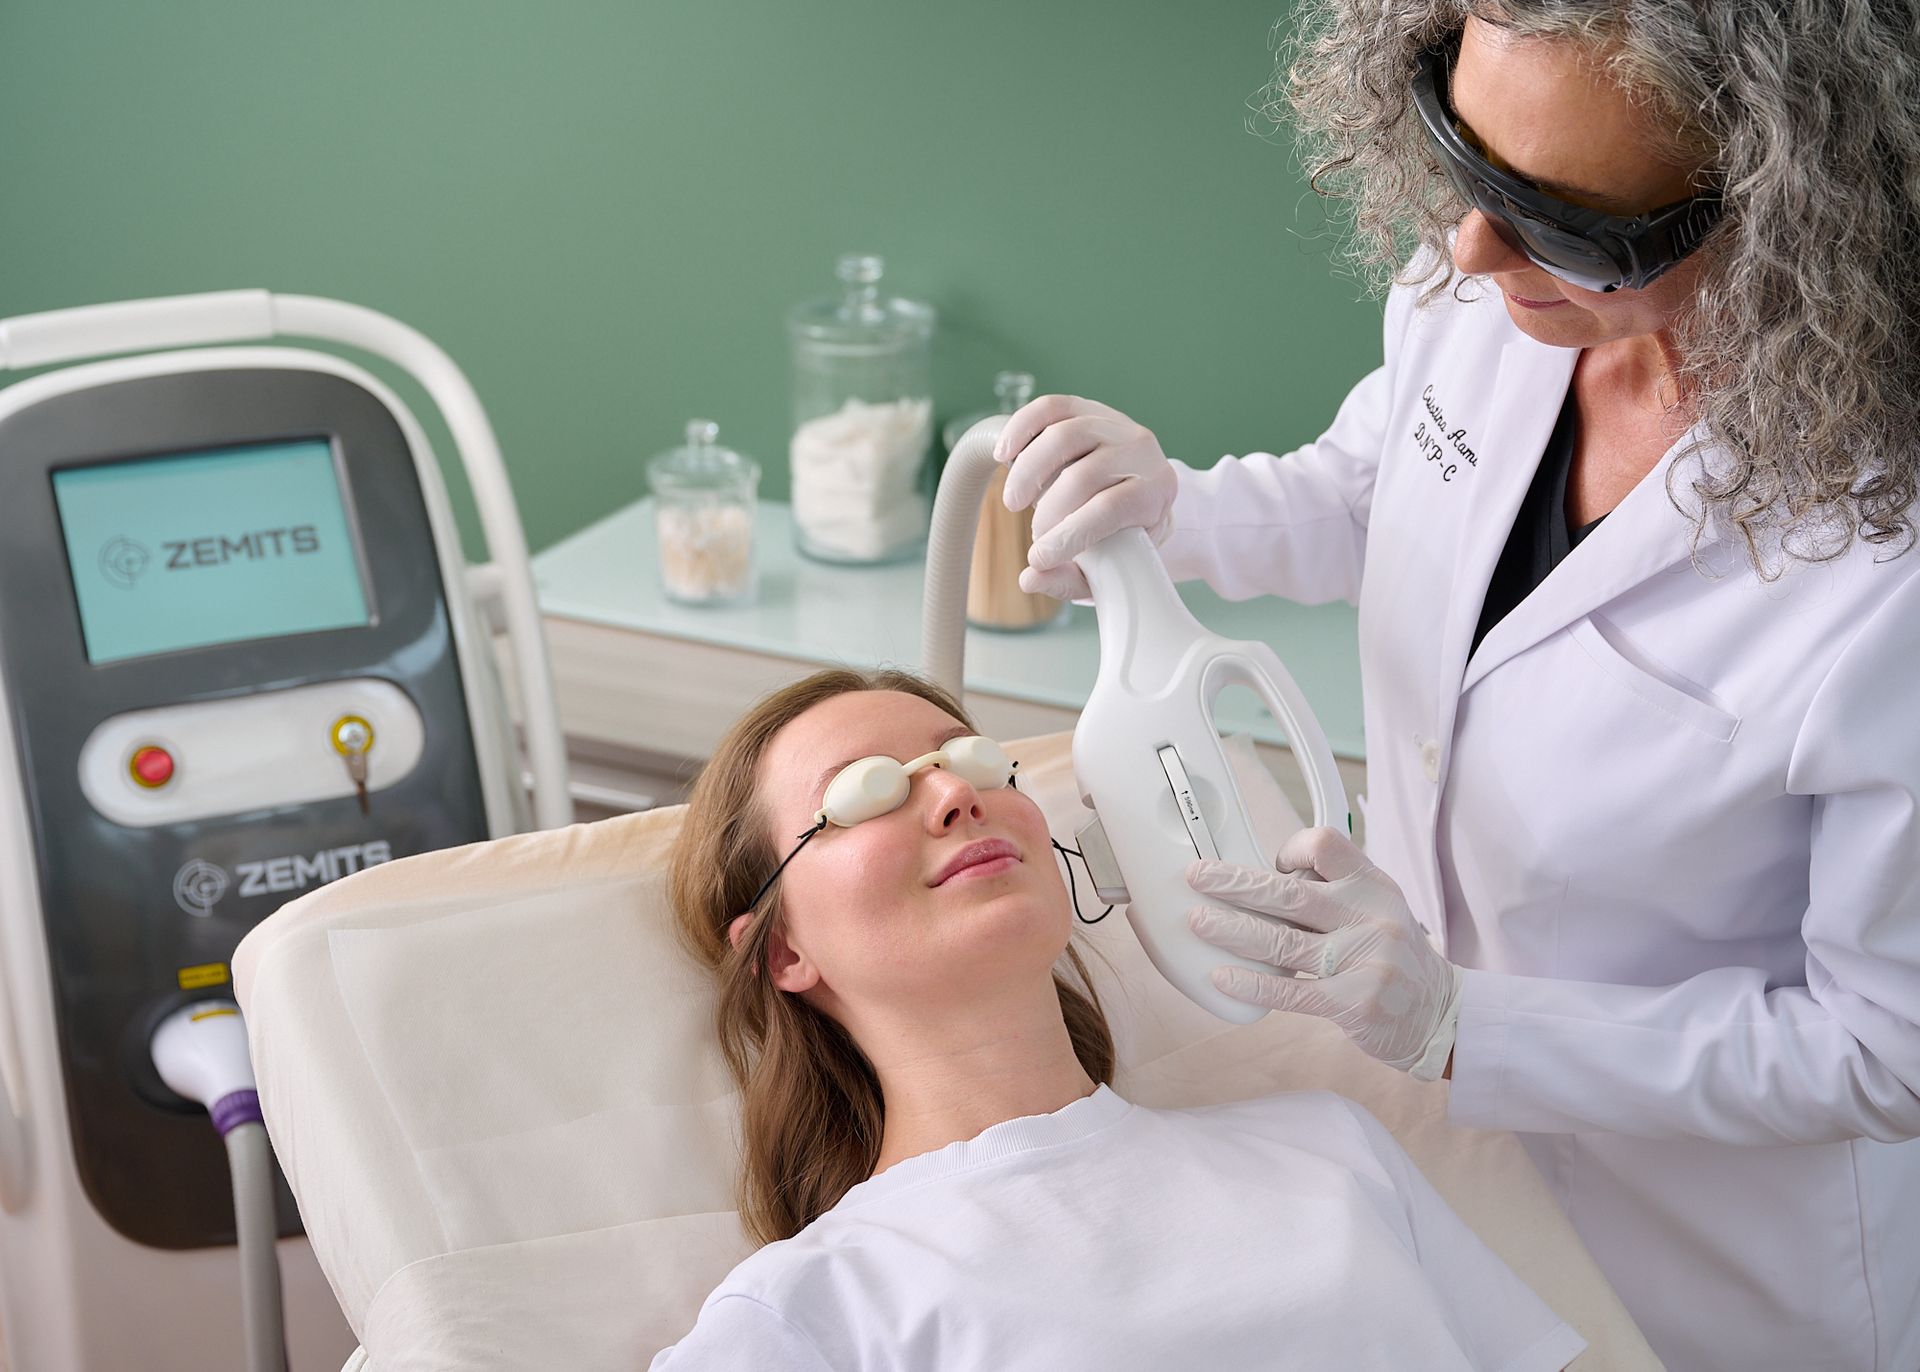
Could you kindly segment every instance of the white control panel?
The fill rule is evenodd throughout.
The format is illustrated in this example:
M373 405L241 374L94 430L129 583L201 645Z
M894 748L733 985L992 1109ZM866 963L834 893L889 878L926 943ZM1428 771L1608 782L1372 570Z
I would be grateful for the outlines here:
M418 764L424 748L424 721L410 698L390 681L354 678L224 699L129 712L103 721L91 734L77 759L82 791L101 816L128 827L143 827L357 795L360 786L336 736L362 747L362 725L372 737L363 747L365 784L369 797L401 780Z

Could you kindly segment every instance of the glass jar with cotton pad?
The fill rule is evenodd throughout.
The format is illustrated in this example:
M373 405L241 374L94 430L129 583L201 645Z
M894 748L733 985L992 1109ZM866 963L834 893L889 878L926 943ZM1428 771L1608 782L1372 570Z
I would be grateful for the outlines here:
M931 508L927 458L932 432L931 344L936 314L928 304L882 294L883 260L876 255L846 254L837 259L838 295L797 306L788 316L793 369L794 428L790 445L792 506L797 546L805 556L834 563L877 564L911 559L923 552Z
M718 444L718 424L698 418L687 425L685 444L654 457L647 467L653 497L659 568L663 590L670 600L691 605L737 605L752 602L757 590L754 536L760 469L751 459Z

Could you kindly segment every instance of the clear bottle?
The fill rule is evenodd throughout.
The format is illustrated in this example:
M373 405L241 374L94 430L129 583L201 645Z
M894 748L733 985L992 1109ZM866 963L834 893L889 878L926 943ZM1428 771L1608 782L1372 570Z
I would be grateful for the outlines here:
M691 605L735 605L752 602L758 590L754 543L759 467L754 461L717 444L718 424L697 418L686 425L686 445L663 452L649 462L647 471L654 502L661 582L668 599Z
M992 475L982 499L969 574L967 616L969 624L982 629L1018 632L1044 628L1062 622L1070 612L1069 602L1021 590L1018 583L1032 542L1033 507L1015 513L1006 509L1003 497L1008 468L1002 467ZM944 448L950 453L969 428L990 414L1011 414L1033 397L1035 378L1026 372L1002 371L995 376L994 388L999 409L956 418L943 429Z
M931 342L936 313L925 303L881 295L882 258L849 253L838 258L839 296L798 305L789 316L793 369L794 430L790 446L792 505L798 550L811 558L838 563L887 563L917 556L924 548L931 506L927 458L932 432Z

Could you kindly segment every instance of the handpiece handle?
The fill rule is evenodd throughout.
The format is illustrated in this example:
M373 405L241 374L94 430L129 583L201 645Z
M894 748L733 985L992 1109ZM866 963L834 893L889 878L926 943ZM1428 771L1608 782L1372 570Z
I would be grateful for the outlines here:
M1118 664L1130 689L1152 689L1189 646L1208 634L1180 597L1145 529L1129 526L1111 534L1073 559L1086 579L1095 605L1102 666Z
M1100 672L1074 732L1074 769L1084 800L1095 810L1129 897L1128 920L1155 967L1191 1000L1228 1022L1251 1023L1266 1011L1228 996L1212 983L1213 969L1230 963L1269 973L1273 969L1214 947L1192 933L1185 914L1197 900L1184 875L1196 855L1264 869L1275 860L1255 828L1247 796L1220 737L1215 709L1220 692L1233 684L1250 687L1279 723L1306 778L1316 822L1339 823L1345 815L1344 791L1330 750L1303 695L1271 649L1260 643L1226 639L1203 626L1181 600L1148 535L1135 527L1110 536L1076 559L1093 593L1101 640Z
M1209 724L1214 724L1214 705L1222 691L1237 683L1253 690L1278 723L1305 777L1315 825L1330 825L1351 831L1345 795L1330 747L1307 700L1272 648L1255 640L1225 640L1206 628L1185 606L1144 528L1130 527L1115 532L1074 559L1087 580L1096 606L1102 664L1118 664L1121 682L1132 692L1155 693L1184 675L1176 666L1197 651L1200 655L1199 699Z
M1214 702L1228 685L1244 685L1257 693L1284 733L1289 750L1301 769L1311 806L1313 826L1332 826L1350 834L1352 826L1345 791L1332 750L1302 692L1270 647L1260 642L1248 641L1232 644L1207 664L1202 675L1201 692L1211 721Z

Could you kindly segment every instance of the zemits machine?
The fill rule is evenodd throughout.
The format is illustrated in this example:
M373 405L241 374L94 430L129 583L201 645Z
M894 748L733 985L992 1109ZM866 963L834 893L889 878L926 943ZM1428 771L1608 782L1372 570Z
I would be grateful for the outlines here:
M1077 833L1081 853L1102 899L1127 906L1128 920L1156 968L1184 995L1224 1020L1249 1024L1267 1011L1221 994L1209 979L1213 967L1236 962L1271 974L1274 969L1225 952L1190 932L1185 915L1201 899L1184 880L1187 867L1198 857L1269 868L1275 856L1262 850L1214 720L1214 703L1229 686L1253 689L1281 727L1306 782L1315 824L1350 829L1345 794L1330 747L1302 693L1268 644L1228 639L1207 630L1185 607L1145 531L1124 528L1074 559L1088 580L1099 628L1100 664L1096 682L1073 733L1073 764L1083 802L1096 813ZM956 446L942 475L929 546L923 626L924 660L932 677L958 695L962 685L966 589L979 504L994 466L992 448L1006 417L994 416L975 424Z
M239 1132L244 1039L226 1019L227 959L250 928L299 893L377 862L570 820L564 758L523 535L490 425L464 375L429 339L386 316L340 302L248 291L96 307L0 321L0 370L58 367L0 390L0 868L0 1321L13 1372L231 1372L243 1366L235 1212L220 1134ZM290 1194L262 1159L256 1128L245 1147L250 1193L278 1198L253 1218L279 1241L286 1291L286 1340L295 1368L338 1367L354 1343L304 1242ZM440 471L420 424L398 396L366 369L332 354L262 342L291 336L357 349L396 365L426 389L466 467L492 562L466 566ZM504 627L526 733L532 804L493 661L493 621ZM208 1041L227 1066L202 1070Z

